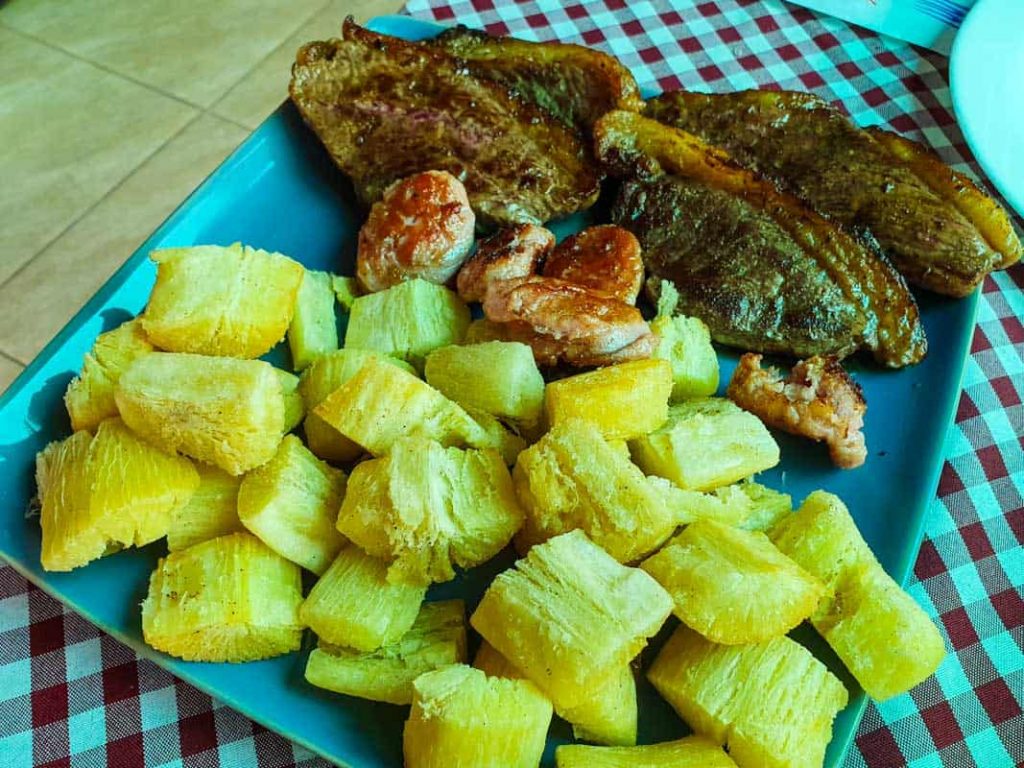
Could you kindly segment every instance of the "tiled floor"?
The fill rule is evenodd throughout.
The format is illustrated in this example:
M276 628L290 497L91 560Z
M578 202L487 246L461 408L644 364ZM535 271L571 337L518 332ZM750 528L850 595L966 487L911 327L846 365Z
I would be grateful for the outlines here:
M402 0L242 0L197 3L186 0L0 0L0 393L101 284L193 188L285 97L290 63L301 42L335 34L347 13L360 20L399 9Z

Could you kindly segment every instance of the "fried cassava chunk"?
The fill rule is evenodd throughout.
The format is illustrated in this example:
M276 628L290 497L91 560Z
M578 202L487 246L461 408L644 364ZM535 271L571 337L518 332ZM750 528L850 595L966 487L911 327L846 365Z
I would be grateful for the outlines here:
M199 475L199 485L186 503L175 510L167 536L168 551L173 552L216 537L246 530L238 516L237 505L238 491L243 477L232 476L218 468L198 463L196 467Z
M150 579L148 595L142 605L143 639L152 647L188 661L239 662L268 658L299 649L303 627L298 617L302 599L300 567L279 556L250 534L236 533L209 540L161 558Z
M673 385L671 400L676 401L688 398L714 395L719 385L719 366L716 352L711 342L711 334L707 324L698 318L676 314L679 299L678 292L672 283L663 280L660 284L657 316L651 323L651 330L660 338L654 357L668 360L672 367Z
M413 279L387 289L355 298L351 309L345 339L345 348L371 350L406 360L418 368L422 368L424 357L434 349L461 342L470 321L469 309L456 294L443 286L434 284L421 279Z
M932 674L945 656L944 640L935 625L921 608L883 569L862 537L846 507L837 496L821 491L810 494L797 512L783 519L770 533L779 549L826 584L830 593L811 617L811 621L869 695L883 701L910 689Z
M668 412L668 400L673 387L672 368L666 360L649 359L620 363L555 381L548 385L545 392L545 407L548 423L553 427L572 419L584 420L596 425L606 439L627 439L637 437L657 429L665 422Z
M475 75L494 81L553 115L568 126L574 126L582 131L589 131L597 119L607 112L616 109L641 111L644 106L637 83L630 72L614 57L594 49L578 45L553 42L536 43L509 37L498 37L460 25L446 30L431 41L467 64Z
M775 180L830 218L853 228L867 228L908 281L940 293L959 297L969 294L990 270L1006 268L1020 259L1022 248L1006 212L966 176L952 170L926 147L879 128L860 129L849 121L839 110L811 93L760 90L718 94L677 91L650 100L647 114L654 119L684 129L726 149L737 161Z
M763 533L746 531L710 521L697 521L688 526L640 566L654 577L674 597L676 617L714 642L730 645L761 642L785 634L811 615L825 592L824 585L775 548Z
M242 481L238 495L238 515L244 526L276 552L316 574L323 573L345 542L334 527L345 490L346 477L343 471L332 467L315 457L295 435L286 435L280 444L274 456L266 463L249 472Z
M630 746L636 743L638 719L636 684L631 667L627 664L598 688L592 689L587 699L571 707L562 706L559 700L552 701L557 714L572 725L574 737L581 740L608 745ZM490 676L524 679L529 679L488 643L483 640L472 664Z
M497 451L448 449L434 441L417 438L402 438L393 443L389 456L360 463L353 470L338 519L338 530L369 553L390 561L388 580L423 585L451 580L455 576L454 567L471 568L492 558L507 544L522 523L523 515L516 498L508 470Z
M169 452L180 452L223 469L233 475L239 475L270 460L281 440L285 425L285 407L281 381L271 364L258 360L245 360L180 353L154 353L138 358L121 376L115 395L118 408L126 424L143 438Z
M717 341L755 351L786 353L803 358L818 353L844 356L860 348L870 350L881 364L897 367L920 361L927 348L916 304L902 277L877 250L804 206L800 200L754 172L738 166L730 156L694 136L629 112L617 111L602 117L595 130L596 153L612 172L626 179L611 213L613 221L629 229L639 238L654 293L660 279L673 280L680 295L679 311L705 321Z
M631 747L598 747L574 744L562 745L556 749L556 768L735 768L736 764L726 755L721 746L710 740L699 736L689 736L675 741Z
M427 382L446 396L466 408L482 411L498 418L526 426L533 426L539 421L544 398L544 380L535 362L531 349L527 345L514 342L491 341L478 344L444 347L433 352L427 358L424 373Z
M706 491L730 484L778 464L780 457L778 445L762 422L725 398L700 398L676 404L668 408L668 418L663 427L630 442L633 458L646 473L666 478L682 488Z
M287 332L287 336L294 370L299 371L304 369L319 356L338 349L338 338L334 308L335 300L333 277L329 273L306 269L296 300L294 314Z
M370 358L357 373L316 407L312 413L345 436L377 457L388 453L395 441L403 437L415 436L435 440L445 445L469 445L475 447L502 447L464 409L412 374L378 358Z
M387 581L387 563L364 552L357 546L346 546L316 583L299 611L303 622L316 632L322 642L369 652L398 641L412 626L425 596L426 587L406 584L394 584Z
M355 459L364 451L359 445L343 435L313 412L317 406L359 372L363 365L370 359L378 359L414 375L415 370L405 362L374 351L346 348L325 354L314 361L302 374L299 389L305 405L306 414L304 422L304 430L308 446L314 454L323 459L340 462L347 462Z
M661 650L647 674L650 682L696 732L728 748L731 758L742 768L821 768L834 717L846 704L849 696L842 683L804 647L784 636L763 643L732 646L714 644L685 626L680 626Z
M259 357L283 339L292 319L296 299L304 274L304 267L287 257L236 243L227 247L209 245L153 251L151 258L157 265L157 280L142 319L143 327L153 344L167 351L249 358Z
M463 182L478 220L489 226L525 221L539 223L589 207L597 198L600 177L587 147L576 132L541 110L509 94L506 87L473 75L464 63L435 46L406 41L365 30L349 19L345 22L342 39L309 43L299 50L292 72L289 94L308 125L315 131L340 169L352 179L361 198L368 203L378 200L389 183L419 171L446 170Z
M631 661L661 626L672 610L672 600L666 591L644 571L621 565L580 531L575 530L534 547L527 556L494 579L469 621L485 640L562 707L574 707L587 700Z
M199 483L199 476L189 459L167 454L140 439L117 417L100 422L95 438L83 430L60 442L52 443L37 455L36 478L41 507L42 546L41 561L44 569L50 571L69 571L122 547L142 546L162 537L168 532L175 509L189 500Z
M580 529L619 562L630 562L648 554L665 541L683 520L680 505L673 502L661 481L648 477L624 455L606 442L597 428L589 422L570 420L555 427L536 443L520 454L513 472L516 491L526 514L524 526L516 538L517 548L523 551L534 545L571 530Z
M421 674L447 666L466 663L465 607L462 600L423 603L411 627L398 639L373 651L363 652L321 641L309 656L305 671L306 680L316 686L352 696L395 704L411 704L413 697L413 683ZM359 594L347 596L359 600Z
M84 358L81 372L69 384L64 399L73 430L95 430L102 420L119 415L114 395L117 382L125 369L137 358L152 351L153 347L149 342L139 320L135 319L124 323L112 330L99 335L91 350Z
M302 422L305 415L305 405L298 388L300 377L275 367L274 372L278 379L281 386L284 405L284 432L290 432Z
M487 677L482 671L465 665L453 665L420 675L413 684L412 708L404 729L403 749L406 768L479 768L483 766L500 766L504 768L536 768L540 763L552 714L551 704L530 681Z

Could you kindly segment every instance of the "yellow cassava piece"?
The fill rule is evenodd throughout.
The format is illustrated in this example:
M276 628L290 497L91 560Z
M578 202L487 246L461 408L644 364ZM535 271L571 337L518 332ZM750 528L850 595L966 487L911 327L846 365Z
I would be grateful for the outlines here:
M426 672L466 661L465 607L462 600L423 603L413 624L399 639L374 651L365 652L326 643L321 639L319 646L310 653L305 670L305 679L313 685L347 695L405 706L413 701L413 680Z
M272 551L251 534L235 533L205 541L162 558L150 578L148 595L142 605L143 639L154 648L188 661L241 662L268 658L299 649L303 627L298 616L302 597L300 568Z
M115 394L119 410L126 424L143 438L168 452L179 452L219 467L233 475L239 475L270 460L276 451L285 427L285 403L280 380L271 364L258 360L244 360L179 353L154 353L138 358L122 375Z
M619 562L631 562L650 553L670 536L680 522L678 509L668 502L667 495L674 490L648 477L625 455L604 440L598 428L588 421L568 420L556 426L535 444L520 453L513 474L517 494L526 514L526 521L515 542L521 552L556 535L580 528Z
M675 741L631 747L599 747L576 744L560 745L556 750L556 768L736 768L736 765L718 744L701 736L689 736Z
M338 519L338 530L373 556L385 558L390 564L388 580L423 585L451 580L455 575L454 567L471 568L486 562L505 547L522 523L523 514L516 499L509 472L500 455L492 450L465 450L444 447L438 443L420 438L397 439L387 457L362 462L353 469Z
M580 740L606 745L627 746L636 744L638 721L636 683L631 667L627 663L602 686L591 691L588 698L572 707L563 707L559 701L552 701L556 713L572 725L574 737ZM529 679L487 642L482 641L472 665L491 676L524 679Z
M370 359L376 359L399 368L415 376L415 371L408 363L373 351L353 349L340 349L317 358L302 374L299 386L306 412L304 430L308 445L311 451L322 459L339 462L354 461L364 451L360 446L340 433L313 412L317 406L359 372L363 365Z
M138 319L134 319L98 336L91 351L84 358L81 373L69 383L64 399L73 431L83 430L94 431L104 419L117 416L118 411L114 395L116 385L122 372L137 358L153 350Z
M406 768L479 768L483 766L500 766L504 768L537 768L541 759L552 714L552 705L530 681L488 677L479 670L463 665L453 665L422 674L413 684L412 708L404 729L403 748Z
M453 291L418 278L384 290L355 298L351 306L344 344L346 348L368 349L405 360L420 369L426 355L435 349L461 342L470 320L469 309Z
M471 625L500 653L562 707L573 707L582 703L626 666L655 634L673 609L670 595L643 570L622 566L578 529L533 547L528 555L493 580L471 618Z
M167 545L170 552L184 549L194 544L224 535L245 530L238 516L237 506L238 490L243 478L230 475L218 468L200 463L196 465L199 476L199 485L187 502L176 509L167 534Z
M650 682L695 732L725 746L738 766L763 766L767 768L821 768L835 716L847 703L848 693L840 681L804 647L785 636L756 644L728 646L715 644L685 626L680 626L661 650L648 672Z
M335 314L335 296L330 273L311 270L306 270L297 296L295 309L287 335L294 370L299 371L303 370L318 357L338 349L338 338Z
M150 258L157 264L157 280L142 318L143 326L152 343L165 351L246 358L256 358L266 353L284 337L292 318L297 295L304 276L303 266L287 257L236 243L227 247L209 245L153 251Z
M640 567L653 576L673 597L676 617L714 642L730 645L761 642L787 633L812 614L825 592L824 585L779 551L763 533L742 530L711 521L698 521L689 525L656 553L642 562Z
M545 408L548 422L553 428L571 419L580 419L595 424L606 439L628 439L638 437L661 427L667 418L669 397L673 388L672 367L666 360L648 359L617 364L549 383L545 391Z
M479 344L443 347L432 352L427 356L424 372L427 383L468 410L480 411L511 422L528 426L534 425L541 419L544 397L545 384L529 346L516 342L493 341Z
M52 443L37 455L36 476L41 506L42 547L41 560L44 570L67 571L86 564L117 548L144 545L163 537L169 529L175 508L187 502L199 484L199 476L189 459L167 454L138 438L117 417L100 422L95 438L87 432L77 432L62 442Z
M323 574L345 542L334 527L345 491L346 477L343 471L332 467L316 458L295 435L286 435L271 460L248 473L242 481L238 496L238 514L243 525L277 553L317 574Z
M945 655L945 645L941 634L922 608L885 572L864 540L847 508L837 496L817 490L808 496L799 510L779 523L770 534L777 547L805 569L824 581L830 593L811 617L811 621L869 695L878 700L885 700L910 689L935 672Z
M433 440L445 445L468 445L476 447L492 447L493 442L482 428L460 407L414 375L374 356L366 361L359 371L318 405L312 412L339 432L375 456L386 455L397 438L415 436Z
M364 552L357 546L345 546L314 586L303 604L300 615L304 623L314 631L323 642L369 652L398 641L413 626L426 592L426 586L390 583L387 579L387 563Z
M649 434L632 440L630 445L634 459L647 474L667 478L683 489L707 491L730 484L778 464L780 455L778 446L764 424L755 416L742 410L731 401L723 398L700 398L670 406L666 424Z

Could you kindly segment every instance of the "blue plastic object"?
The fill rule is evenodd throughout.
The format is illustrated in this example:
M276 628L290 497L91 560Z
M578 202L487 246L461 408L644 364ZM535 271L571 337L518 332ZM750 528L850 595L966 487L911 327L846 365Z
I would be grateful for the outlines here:
M61 396L97 335L143 309L156 273L146 254L159 247L241 242L290 255L311 267L351 274L359 217L347 183L289 103L285 104L230 156L139 249L25 370L0 400L0 554L35 584L144 656L257 721L337 763L355 768L395 768L401 765L401 729L408 709L337 695L309 686L302 676L308 649L269 661L238 665L182 662L148 648L142 641L139 606L157 558L165 553L163 543L121 552L67 574L45 573L39 565L40 537L38 518L25 516L35 492L33 473L35 452L70 432ZM869 363L850 362L869 402L866 426L870 456L865 466L848 472L832 468L824 448L781 434L782 465L759 478L766 484L792 494L797 503L812 490L824 487L845 499L882 564L900 582L905 580L919 546L924 513L935 492L946 431L954 411L977 303L977 294L960 301L929 295L918 296L932 349L923 364L899 371L883 371ZM851 703L838 718L825 765L839 766L864 709L865 697L822 641L804 626L795 635L836 671L851 690ZM641 677L639 684L641 743L684 736L687 728ZM431 591L431 598L464 597L471 610L493 576L511 564L513 555L507 551L493 561ZM381 17L370 23L375 30L412 39L432 36L440 27L404 17ZM570 740L569 726L556 719L543 765L552 766L554 746ZM721 353L723 383L729 380L737 356ZM582 226L582 216L555 225L559 236ZM648 663L668 629L643 654Z

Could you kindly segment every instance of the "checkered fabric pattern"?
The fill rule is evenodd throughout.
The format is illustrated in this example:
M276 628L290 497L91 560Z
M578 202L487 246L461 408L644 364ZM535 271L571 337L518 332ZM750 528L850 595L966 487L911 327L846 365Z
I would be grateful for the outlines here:
M956 421L948 433L941 481L927 520L926 536L908 589L945 631L952 652L935 676L908 694L868 709L845 768L954 767L1005 768L1024 765L1024 500L1024 324L1024 265L987 279ZM947 162L978 173L952 117L945 58L774 0L719 0L701 3L633 2L618 0L590 3L412 0L405 11L420 17L536 39L581 42L617 55L649 86L719 90L778 87L811 90L839 104L859 123L881 123L935 147ZM40 766L325 766L324 762L253 723L134 654L27 583L10 568L0 566L0 767Z

